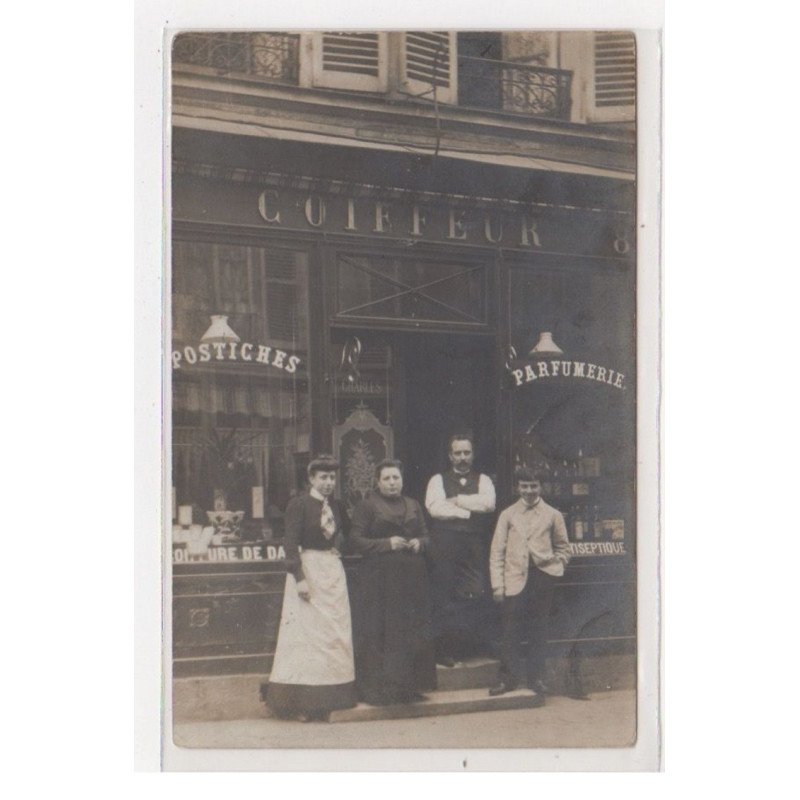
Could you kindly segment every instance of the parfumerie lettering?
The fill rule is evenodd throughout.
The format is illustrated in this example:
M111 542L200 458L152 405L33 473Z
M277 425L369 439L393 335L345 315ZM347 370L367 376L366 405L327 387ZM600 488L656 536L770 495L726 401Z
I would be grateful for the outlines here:
M624 375L612 369L586 362L563 360L544 360L527 364L516 368L511 371L515 384L518 387L542 378L580 378L597 381L624 390Z

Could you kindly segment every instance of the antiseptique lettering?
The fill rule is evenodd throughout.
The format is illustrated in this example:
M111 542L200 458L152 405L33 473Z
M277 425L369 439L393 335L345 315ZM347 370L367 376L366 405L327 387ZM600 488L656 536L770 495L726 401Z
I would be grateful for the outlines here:
M346 233L391 234L421 239L427 235L431 238L442 238L453 242L478 240L488 243L537 248L542 246L538 220L526 212L507 213L497 209L473 210L439 205L432 207L415 204L401 204L382 199L365 201L351 197L328 198L318 194L311 194L294 203L301 206L302 218L309 227L329 231L339 230ZM258 196L258 211L264 221L276 226L284 225L289 207L276 190L267 188Z

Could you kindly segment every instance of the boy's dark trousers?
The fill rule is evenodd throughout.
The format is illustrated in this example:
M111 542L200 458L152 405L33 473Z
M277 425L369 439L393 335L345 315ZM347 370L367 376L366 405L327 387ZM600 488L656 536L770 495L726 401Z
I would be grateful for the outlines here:
M517 647L523 639L527 640L526 665L526 679L529 686L536 680L543 680L545 676L545 652L547 639L549 618L556 578L542 571L531 562L527 582L524 588L519 594L504 598L501 609L502 635L500 654L500 680L511 686L518 685L514 664Z

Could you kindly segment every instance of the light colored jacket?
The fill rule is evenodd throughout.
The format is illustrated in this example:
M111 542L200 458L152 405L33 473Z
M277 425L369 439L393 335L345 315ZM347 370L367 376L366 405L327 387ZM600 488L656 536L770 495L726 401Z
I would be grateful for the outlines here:
M570 557L570 549L563 514L541 499L531 508L521 499L500 513L492 541L490 555L490 575L493 592L503 591L504 596L515 596L523 590L527 582L530 559L540 570L557 577L564 575L564 568Z

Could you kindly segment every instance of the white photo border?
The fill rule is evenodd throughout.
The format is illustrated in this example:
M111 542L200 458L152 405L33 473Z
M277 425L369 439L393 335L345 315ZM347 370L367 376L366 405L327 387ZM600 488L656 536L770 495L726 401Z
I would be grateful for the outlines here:
M138 483L135 512L138 537L136 545L136 716L137 768L173 771L298 771L302 770L363 771L416 770L423 751L426 771L462 771L465 759L471 771L651 771L661 769L662 646L661 617L662 436L661 429L661 141L662 121L661 60L662 2L613 2L588 5L570 0L537 3L534 12L526 2L507 2L491 15L465 11L463 4L404 2L402 10L359 8L357 3L338 4L334 13L309 2L289 13L249 0L237 4L235 12L209 0L139 4L136 19L136 230L137 384L152 401L137 410L137 473L146 472ZM637 618L637 743L631 748L504 750L285 750L187 749L173 745L171 709L171 589L166 559L165 518L170 510L154 500L162 497L169 464L163 460L162 414L170 407L161 389L168 384L161 332L169 330L168 281L169 217L165 203L169 190L168 111L168 63L164 51L174 32L192 28L316 28L338 24L356 19L360 28L431 27L505 29L625 28L636 31L638 59L638 212L637 355L639 392L637 406L638 577ZM159 536L160 549L146 532Z

